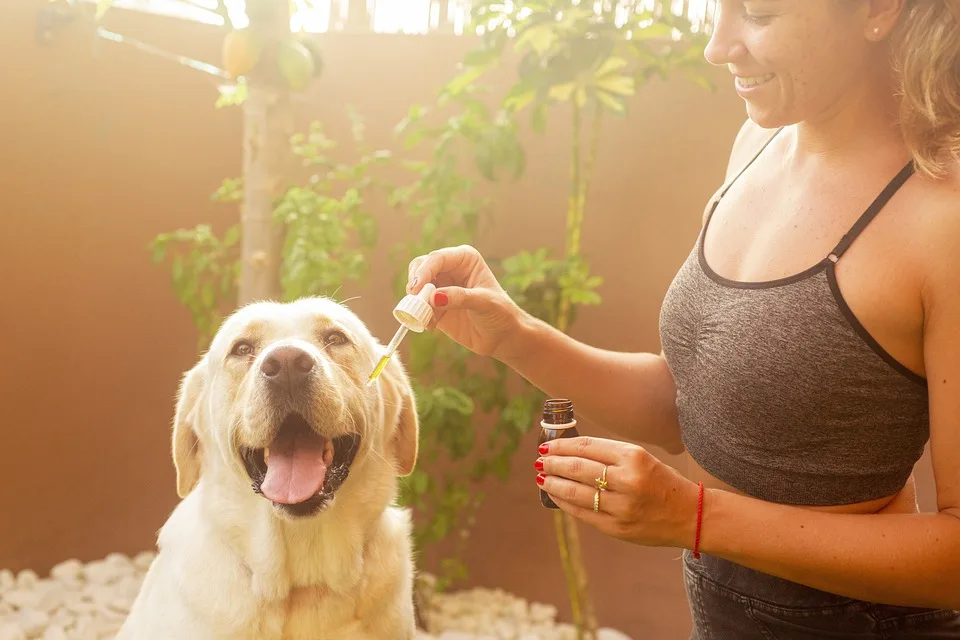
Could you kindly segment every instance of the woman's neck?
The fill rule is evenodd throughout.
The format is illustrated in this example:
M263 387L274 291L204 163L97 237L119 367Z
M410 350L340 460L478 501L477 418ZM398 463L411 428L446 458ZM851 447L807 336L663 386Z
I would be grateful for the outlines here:
M880 78L867 78L845 94L829 109L816 118L800 122L796 128L796 137L792 154L794 162L802 164L812 160L817 163L826 162L844 162L867 155L895 156L905 162L909 156L897 123L899 102L894 90L892 81Z

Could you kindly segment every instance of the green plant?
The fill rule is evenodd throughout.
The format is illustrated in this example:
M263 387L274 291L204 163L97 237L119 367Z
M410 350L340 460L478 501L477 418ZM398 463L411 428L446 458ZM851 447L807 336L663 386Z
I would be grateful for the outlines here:
M463 103L465 116L481 115L498 130L516 131L519 114L529 109L532 130L544 133L551 109L562 105L571 113L570 190L565 220L565 244L562 256L553 258L545 247L506 258L499 264L503 285L525 310L564 331L570 330L580 306L600 304L601 277L592 274L581 248L582 227L605 115L625 116L639 85L655 76L666 77L675 71L709 87L701 74L703 38L694 34L691 23L662 10L644 11L630 5L599 9L570 0L520 0L509 4L493 0L475 9L475 21L484 27L483 44L463 59L460 73L446 85L440 100ZM595 637L597 626L588 590L575 520L558 511L555 516L558 544L579 637ZM520 394L516 406L502 394L503 374L484 383L477 379L471 387L475 397L489 390L493 403L514 421L516 430L499 453L507 468L512 447L532 424L533 394ZM508 61L514 61L517 80L504 96L492 117L486 105L477 100L479 79L494 70L501 71ZM488 160L480 166L497 166L498 155L488 150L476 156ZM585 115L591 119L587 140L583 142ZM479 135L471 141L483 143L491 136Z
M272 218L284 231L283 259L279 276L282 287L281 299L289 300L308 295L335 295L343 283L362 280L368 273L367 257L377 243L377 225L368 204L373 192L387 187L376 176L374 170L391 162L391 151L363 148L364 121L351 111L353 141L360 153L359 159L351 163L340 162L332 156L341 148L338 143L326 136L319 121L311 123L308 131L294 134L289 141L289 156L297 161L305 175L299 181L288 175L280 196L271 202ZM218 327L224 314L236 307L239 286L241 225L235 221L220 237L207 224L160 234L150 244L155 263L170 259L173 288L180 302L189 309L202 346L208 342ZM211 197L215 201L235 206L243 200L244 182L242 178L225 179Z
M501 365L482 362L465 349L436 333L427 333L408 343L408 366L414 378L420 410L421 430L421 463L405 487L401 500L419 511L414 541L420 550L454 536L454 550L442 559L437 585L441 590L466 575L460 555L483 497L476 485L490 475L505 481L510 468L510 460L522 435L529 430L529 419L539 400L534 391L514 395L508 394L509 371ZM393 248L392 255L395 262L394 297L402 297L407 279L406 267L411 259L438 247L474 243L483 218L489 214L490 200L481 193L484 184L522 176L526 157L516 137L514 122L492 111L471 92L452 93L446 86L433 107L414 106L396 129L406 150L429 147L429 159L404 161L403 165L411 174L410 183L395 189L389 201L417 223L417 234ZM478 447L480 419L493 421L485 439ZM439 475L433 470L446 459L454 469Z

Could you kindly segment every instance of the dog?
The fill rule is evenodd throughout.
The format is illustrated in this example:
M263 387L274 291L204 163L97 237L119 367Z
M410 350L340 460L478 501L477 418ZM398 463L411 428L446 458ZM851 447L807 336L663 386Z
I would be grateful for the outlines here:
M374 384L367 380L383 349L361 320L345 306L326 298L305 298L290 303L256 302L242 307L224 321L201 360L183 376L178 392L172 434L172 452L180 501L158 533L157 554L116 640L411 640L414 636L412 524L408 510L395 506L399 479L412 473L417 460L419 428L415 398L407 372L394 356Z

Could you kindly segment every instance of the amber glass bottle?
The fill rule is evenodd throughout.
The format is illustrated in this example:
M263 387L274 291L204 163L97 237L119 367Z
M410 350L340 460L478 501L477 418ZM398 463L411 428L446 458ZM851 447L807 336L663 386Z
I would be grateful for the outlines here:
M576 426L577 422L575 418L573 403L566 399L549 399L544 402L542 413L541 426L538 441L538 446L545 442L562 438L570 438L579 436ZM541 504L546 508L555 509L559 508L545 491L540 488L539 492Z

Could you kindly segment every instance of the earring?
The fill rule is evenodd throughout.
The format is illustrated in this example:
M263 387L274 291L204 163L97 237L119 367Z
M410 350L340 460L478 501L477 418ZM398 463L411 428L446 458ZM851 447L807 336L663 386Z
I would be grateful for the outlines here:
M880 28L878 27L874 27L873 30L873 34L875 35L879 35L880 33Z

